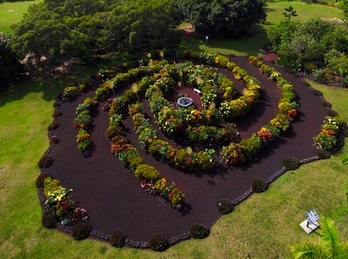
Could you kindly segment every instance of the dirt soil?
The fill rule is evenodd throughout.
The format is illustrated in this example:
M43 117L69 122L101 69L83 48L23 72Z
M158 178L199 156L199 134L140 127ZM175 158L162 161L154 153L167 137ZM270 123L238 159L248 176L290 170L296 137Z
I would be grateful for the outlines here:
M156 167L162 176L176 184L186 195L187 208L182 212L174 209L160 198L153 196L141 189L139 181L134 177L110 151L110 145L106 139L104 133L108 125L108 113L102 110L103 103L99 104L99 109L93 120L94 127L92 137L96 147L91 157L85 159L77 149L76 142L77 131L72 124L77 106L87 95L82 96L72 103L62 103L60 110L64 113L59 119L61 126L53 132L60 137L61 141L53 150L51 155L55 160L54 164L42 172L50 174L61 181L62 186L73 189L73 200L86 209L95 229L109 235L121 228L131 240L138 241L149 241L156 233L162 233L169 238L188 232L192 223L201 223L211 227L221 216L217 208L217 202L224 198L233 200L239 197L249 189L254 178L268 179L282 167L281 162L284 158L291 156L302 159L317 155L316 149L313 145L313 138L320 131L323 120L327 113L327 109L322 104L322 99L314 95L312 89L305 84L303 80L285 72L281 69L277 68L284 78L293 84L300 104L299 111L299 116L286 134L270 143L268 147L256 158L256 162L243 166L229 168L223 167L212 172L194 174L180 171L156 160L141 149L137 142L137 136L130 131L127 137L136 148L147 163ZM257 68L250 64L245 57L232 57L232 61L249 72L253 76L260 80L265 90L255 111L236 121L242 137L248 137L270 121L278 112L277 106L280 96L280 91L273 82L259 72ZM218 69L233 80L233 75L226 70ZM242 86L238 85L237 90L242 92Z

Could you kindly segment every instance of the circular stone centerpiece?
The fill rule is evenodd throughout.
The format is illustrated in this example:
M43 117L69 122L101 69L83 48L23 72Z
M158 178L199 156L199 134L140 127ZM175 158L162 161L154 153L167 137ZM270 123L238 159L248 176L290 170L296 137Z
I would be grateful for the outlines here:
M177 101L178 105L182 107L186 107L190 106L193 102L193 100L191 98L187 97L180 97Z

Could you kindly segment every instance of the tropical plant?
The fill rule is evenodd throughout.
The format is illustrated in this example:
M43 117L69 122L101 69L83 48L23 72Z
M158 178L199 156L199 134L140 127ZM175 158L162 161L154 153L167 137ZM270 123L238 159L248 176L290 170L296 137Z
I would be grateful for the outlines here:
M285 17L286 18L289 20L292 18L290 17L295 17L299 15L297 14L296 10L294 10L292 6L288 6L290 7L285 8L285 12L283 12L283 14Z
M295 245L290 248L293 254L295 259L316 258L325 258L339 259L348 258L348 243L341 241L336 227L335 226L334 221L328 218L323 218L321 223L321 227L320 240L318 244L308 243Z

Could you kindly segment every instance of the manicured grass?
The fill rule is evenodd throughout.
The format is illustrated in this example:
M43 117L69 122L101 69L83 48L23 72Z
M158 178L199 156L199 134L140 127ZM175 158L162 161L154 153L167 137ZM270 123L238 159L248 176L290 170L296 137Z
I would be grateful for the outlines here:
M225 55L229 55L231 54L239 56L252 55L256 55L259 53L259 49L267 42L267 37L266 32L263 27L259 26L254 27L255 34L252 36L246 36L242 38L237 40L233 40L215 39L210 37L209 43L205 43L203 39L201 39L194 37L188 37L183 39L182 47L192 49L224 54Z
M22 19L23 15L27 10L30 5L35 4L42 2L42 0L31 0L33 1L13 2L9 2L1 3L0 6L0 32L4 32L4 33L8 34L12 32L10 25L14 24L18 22Z
M330 19L334 18L338 18L343 19L343 11L337 8L324 5L314 4L309 4L304 2L290 1L285 1L283 2L269 2L267 9L267 17L266 24L269 25L276 24L281 20L285 19L283 13L285 8L292 6L297 13L299 15L290 19L296 21L302 21L304 22L314 18Z
M292 2L285 1L283 2L269 2L267 9L267 18L265 23L254 28L255 34L251 37L246 37L241 39L231 40L225 40L210 38L209 43L204 43L204 39L196 38L192 37L184 38L182 45L184 47L188 47L194 50L201 50L219 53L226 55L232 54L235 55L254 55L258 54L260 49L267 43L267 35L266 31L272 28L273 25L285 19L283 13L285 8L289 7L291 5L297 12L299 16L290 19L301 21L307 21L314 18L321 18L325 19L336 18L343 18L343 14L342 10L324 5L313 4L309 4L302 2L290 1Z
M331 102L332 102L333 106L332 107L334 110L341 111L340 114L345 120L347 123L348 121L348 109L347 105L348 101L348 88L332 87L328 87L325 85L317 83L311 80L307 79L306 81L311 84L314 88L322 92L325 98Z

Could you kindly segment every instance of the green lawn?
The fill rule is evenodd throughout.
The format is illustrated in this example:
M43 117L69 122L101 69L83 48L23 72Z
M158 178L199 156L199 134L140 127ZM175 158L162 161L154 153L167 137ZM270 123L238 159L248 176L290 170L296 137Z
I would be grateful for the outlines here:
M12 32L12 30L9 25L11 25L19 21L20 21L23 16L23 15L27 10L30 5L35 4L42 2L42 0L31 0L33 1L13 2L9 2L1 3L0 6L0 32L4 32L4 33L8 34Z
M194 38L187 38L182 42L183 47L188 47L195 50L202 50L211 52L215 52L227 55L231 54L238 55L256 55L259 51L267 42L267 35L266 31L270 29L275 24L284 19L285 19L283 13L285 8L289 7L290 5L298 12L298 16L291 19L301 21L307 21L314 18L321 18L325 19L338 18L343 18L343 11L336 8L323 5L308 4L303 2L289 1L284 2L269 2L267 9L267 18L265 23L254 28L255 33L253 36L235 40L225 40L210 38L209 43L204 43L204 39Z
M278 23L280 20L285 19L283 13L285 8L292 6L297 13L299 15L291 18L291 20L298 21L302 21L304 22L314 18L330 19L334 18L338 18L343 19L343 11L337 8L324 5L313 4L309 4L304 2L290 1L285 1L283 2L269 2L267 9L267 16L266 25L270 25Z

